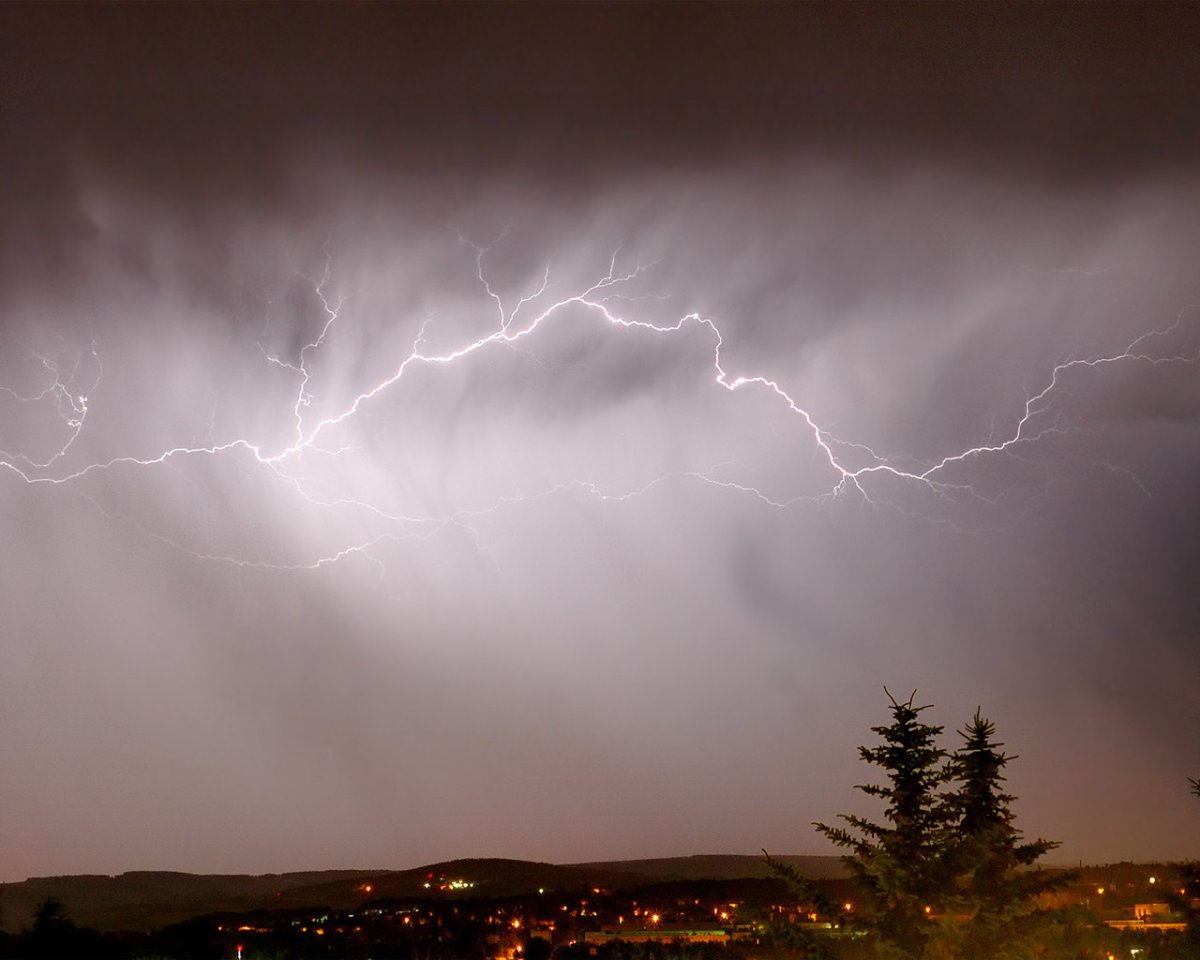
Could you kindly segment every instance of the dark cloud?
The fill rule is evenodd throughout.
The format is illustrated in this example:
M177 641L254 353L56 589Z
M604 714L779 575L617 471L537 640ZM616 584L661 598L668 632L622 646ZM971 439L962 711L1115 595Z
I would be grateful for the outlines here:
M0 659L7 876L152 867L260 871L498 854L565 861L687 852L820 849L800 825L847 808L859 744L881 715L882 687L919 690L951 728L982 704L1021 761L1012 769L1024 824L1083 859L1188 857L1186 776L1198 769L1192 645L1196 634L1197 308L1196 60L1183 48L1192 8L1131 6L4 6L5 35L23 38L6 59L0 437L5 633ZM631 278L597 292L612 315L664 328L693 313L718 325L727 377L767 375L811 414L839 462L856 469L880 458L911 475L869 474L834 497L839 476L811 430L771 389L717 384L714 329L693 318L673 333L615 325L592 305L562 307L531 335L441 363L418 362L370 398L413 349L444 355L493 332L525 296L513 329L610 275ZM955 460L933 488L912 476L948 456L1012 438L1026 401L1054 381L1016 444ZM271 468L303 425L345 414L310 449ZM1163 815L1137 817L1152 794Z

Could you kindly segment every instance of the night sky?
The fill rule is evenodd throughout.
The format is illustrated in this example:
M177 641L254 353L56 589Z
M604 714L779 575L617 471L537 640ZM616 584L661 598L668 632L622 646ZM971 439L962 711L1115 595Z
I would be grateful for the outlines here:
M870 778L855 750L888 715L884 688L935 706L924 716L954 733L980 705L1008 746L1019 826L1062 843L1058 862L1200 857L1200 813L1186 783L1200 768L1200 71L1198 6L99 5L0 6L0 625L0 878L153 868L213 872L407 866L468 855L570 861L708 853L831 853L809 822L876 809L851 787Z

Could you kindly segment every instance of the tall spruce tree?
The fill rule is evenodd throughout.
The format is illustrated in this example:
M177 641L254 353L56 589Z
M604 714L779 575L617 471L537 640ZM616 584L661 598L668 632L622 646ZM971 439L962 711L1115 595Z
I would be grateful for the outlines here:
M956 880L955 896L942 931L954 954L980 960L995 960L1023 956L1041 913L1035 906L1035 896L1063 885L1069 879L1064 873L1027 869L1059 843L1042 839L1023 842L1011 805L1016 798L1004 790L1004 768L1012 758L1002 751L1003 744L995 739L995 725L977 710L969 724L959 732L964 744L952 755L948 768L950 777L959 786L944 800L956 834L947 851Z
M945 855L950 837L948 810L940 792L947 779L946 753L936 742L944 727L923 723L919 715L929 706L914 706L915 692L907 701L899 702L885 689L891 705L892 723L871 728L883 741L876 747L859 747L861 759L885 772L886 783L859 785L855 788L887 803L881 824L856 815L841 814L845 827L814 823L817 830L838 846L849 851L843 858L867 902L855 906L852 917L873 940L880 955L915 960L926 956L934 929L929 914L943 905L950 887L949 860Z

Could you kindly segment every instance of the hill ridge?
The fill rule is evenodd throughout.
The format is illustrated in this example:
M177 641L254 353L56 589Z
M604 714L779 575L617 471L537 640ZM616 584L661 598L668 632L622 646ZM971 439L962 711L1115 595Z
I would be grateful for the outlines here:
M37 905L50 897L64 904L67 916L79 924L103 930L149 929L213 913L322 906L352 908L367 899L448 895L469 890L480 896L516 896L541 889L572 890L597 885L620 890L658 881L751 879L768 876L762 855L696 854L683 856L561 864L504 857L463 857L402 869L359 869L299 871L257 874L202 874L171 870L133 870L115 874L88 874L30 877L23 881L0 884L3 927L13 932L30 924ZM835 856L779 856L813 878L841 876L840 862ZM438 890L453 879L467 882L471 887Z

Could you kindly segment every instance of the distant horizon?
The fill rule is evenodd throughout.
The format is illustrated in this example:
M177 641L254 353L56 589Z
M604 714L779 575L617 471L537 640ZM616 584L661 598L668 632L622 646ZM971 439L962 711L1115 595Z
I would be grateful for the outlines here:
M367 874L404 873L455 863L473 861L502 861L568 867L583 867L710 858L762 859L762 854L699 853L670 856L630 857L611 859L568 861L536 860L507 856L466 856L426 861L409 866L393 867L349 866L314 867L283 870L249 871L198 871L170 868L154 869L132 868L112 873L94 872L34 874L18 879L0 880L0 884L22 883L31 880L71 877L98 877L117 878L131 874L174 874L208 877L263 877L330 873ZM1049 856L1036 865L1042 868L1064 870L1125 864L1158 866L1187 863L1188 859L1160 859L1075 860L1069 861ZM840 861L843 856L836 854L772 853L779 860L802 859Z
M567 861L536 859L513 856L461 856L423 861L410 866L392 867L339 866L257 871L199 871L170 868L156 869L132 868L113 873L91 872L44 874L32 874L22 880L30 879L75 876L117 877L127 874L175 873L198 876L266 876L336 872L407 872L440 865L473 860L490 861L507 861L523 863L540 863L557 866L586 866L606 864L680 860L711 857L762 859L762 853L754 854L707 853L591 860ZM776 855L782 858L840 859L837 854L803 854L783 853ZM0 884L24 881L0 880Z

